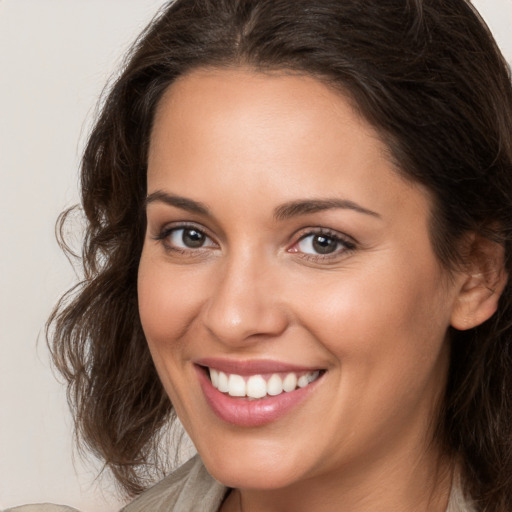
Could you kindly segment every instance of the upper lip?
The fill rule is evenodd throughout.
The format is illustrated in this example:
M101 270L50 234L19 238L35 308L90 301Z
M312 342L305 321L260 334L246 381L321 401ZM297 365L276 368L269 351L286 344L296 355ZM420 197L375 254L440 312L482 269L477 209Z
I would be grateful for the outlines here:
M263 359L247 360L236 360L221 358L211 358L207 357L198 359L193 362L197 365L212 368L229 374L246 375L291 372L310 372L323 369L323 368L298 365L284 362Z

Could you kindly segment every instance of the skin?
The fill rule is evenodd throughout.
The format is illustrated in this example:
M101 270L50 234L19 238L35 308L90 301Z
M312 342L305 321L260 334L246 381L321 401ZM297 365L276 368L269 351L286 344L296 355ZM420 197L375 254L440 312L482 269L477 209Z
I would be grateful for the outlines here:
M434 255L429 236L430 197L424 189L400 178L375 130L356 114L347 99L312 77L288 74L263 74L247 69L196 70L170 86L158 107L151 139L148 167L148 194L163 192L197 201L208 207L208 214L173 206L157 198L147 204L147 233L140 263L138 288L141 320L161 381L211 475L234 490L223 504L223 511L332 511L357 512L444 511L448 501L452 466L432 441L432 429L445 384L448 365L447 330L459 308L466 280L462 274L448 276ZM204 398L193 362L206 356L239 360L268 359L327 370L306 401L272 423L250 428L228 424L215 415ZM373 213L338 207L275 219L275 210L285 204L306 199L346 199ZM339 242L331 255L317 255L309 243L320 228L350 243ZM182 246L183 221L206 233L205 244L197 248Z

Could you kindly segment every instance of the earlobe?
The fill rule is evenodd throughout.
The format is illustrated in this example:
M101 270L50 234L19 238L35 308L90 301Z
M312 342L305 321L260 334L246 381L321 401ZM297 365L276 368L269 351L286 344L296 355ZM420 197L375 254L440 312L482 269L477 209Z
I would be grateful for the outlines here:
M459 274L460 279L459 292L451 316L451 324L455 329L464 330L474 328L489 319L497 311L499 299L506 285L508 277L504 267L504 249L502 245L486 238L475 236L471 241L467 264L464 271Z

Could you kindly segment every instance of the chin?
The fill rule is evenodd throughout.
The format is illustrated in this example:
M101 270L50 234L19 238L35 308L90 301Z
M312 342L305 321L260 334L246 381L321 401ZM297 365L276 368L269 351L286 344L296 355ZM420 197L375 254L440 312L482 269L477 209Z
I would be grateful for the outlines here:
M272 456L267 453L262 456L252 453L251 455L241 456L234 455L219 457L218 455L201 457L208 471L215 479L228 487L243 489L264 489L268 490L284 488L300 479L300 470L297 464L287 458L279 456Z

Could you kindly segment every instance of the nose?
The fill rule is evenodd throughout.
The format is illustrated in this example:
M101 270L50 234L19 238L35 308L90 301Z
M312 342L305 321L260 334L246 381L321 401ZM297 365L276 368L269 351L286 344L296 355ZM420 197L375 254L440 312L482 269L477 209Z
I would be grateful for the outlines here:
M264 264L260 258L246 257L225 262L221 271L216 276L207 302L204 307L203 314L203 321L206 328L212 335L223 343L235 346L240 344L245 345L249 342L278 336L286 330L288 323L287 313L280 299L279 286L279 269Z

